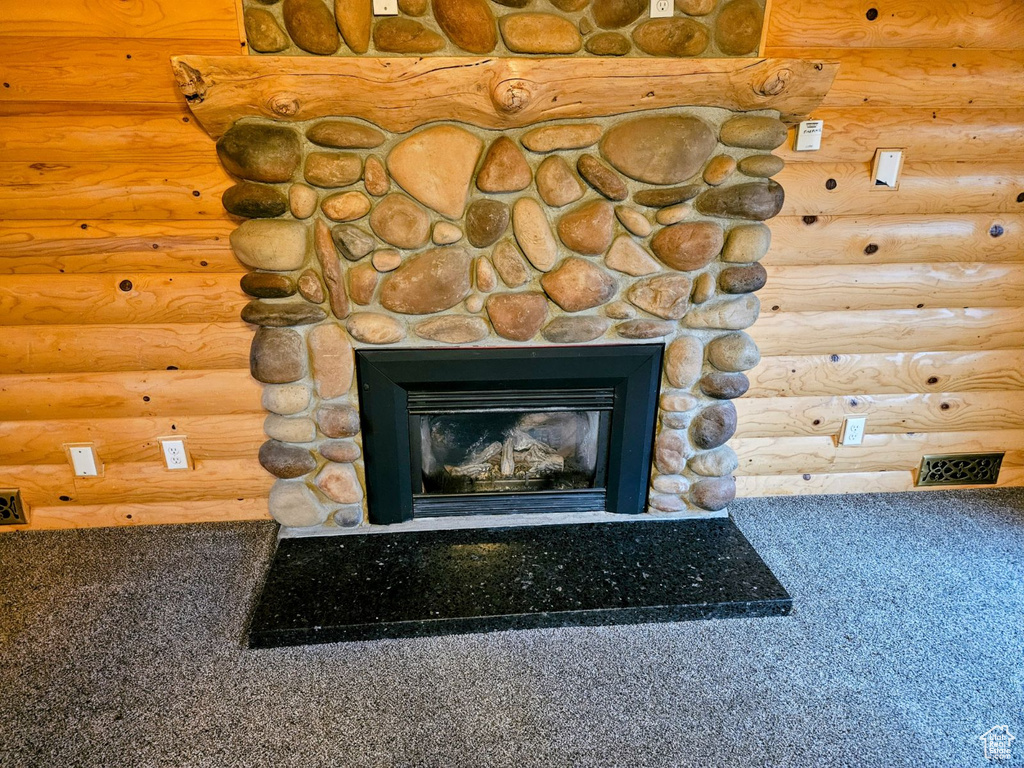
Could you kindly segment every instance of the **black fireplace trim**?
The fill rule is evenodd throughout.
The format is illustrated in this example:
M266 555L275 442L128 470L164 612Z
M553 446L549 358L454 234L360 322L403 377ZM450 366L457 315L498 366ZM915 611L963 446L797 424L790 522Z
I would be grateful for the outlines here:
M369 517L372 524L391 524L414 519L414 502L407 458L411 456L409 433L409 392L430 393L475 391L512 394L526 390L614 390L614 403L610 426L609 457L604 510L625 515L645 512L663 353L661 344L621 345L513 348L446 348L357 350L356 357ZM493 514L518 511L506 501L494 505ZM557 511L577 511L565 499ZM417 516L430 515L428 503Z

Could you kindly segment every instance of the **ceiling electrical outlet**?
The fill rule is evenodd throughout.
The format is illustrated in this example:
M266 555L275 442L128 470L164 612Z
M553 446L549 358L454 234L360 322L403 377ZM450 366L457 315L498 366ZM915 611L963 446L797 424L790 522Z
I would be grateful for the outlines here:
M194 468L193 462L183 437L175 437L171 438L159 438L161 446L165 465L168 470L189 470Z
M674 0L650 0L650 18L668 18L673 16L674 6Z
M864 437L866 424L866 417L862 416L845 416L839 440L840 445L847 446L861 445Z
M21 497L19 489L0 489L0 525L23 525L28 523Z
M808 120L799 123L796 134L796 138L794 146L794 151L813 151L820 150L824 124L822 120Z
M94 444L90 443L80 443L78 444L68 444L64 446L75 475L79 477L100 477L103 473L103 466L97 455Z
M394 16L398 14L398 0L373 0L373 14L376 16Z

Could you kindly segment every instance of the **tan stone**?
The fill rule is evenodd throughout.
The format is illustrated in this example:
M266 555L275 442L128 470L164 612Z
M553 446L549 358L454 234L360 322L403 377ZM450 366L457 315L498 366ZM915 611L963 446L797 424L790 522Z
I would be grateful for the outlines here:
M336 463L330 462L324 466L317 476L315 481L318 488L330 499L338 503L351 504L361 501L363 497L363 491L353 465L349 463ZM338 0L343 3L350 0Z
M687 115L669 115L633 118L620 123L607 131L600 145L601 154L613 167L633 179L653 184L676 184L687 180L699 171L716 146L715 135L708 125L698 118Z
M483 310L485 300L483 295L479 294L473 294L468 297L464 303L464 305L467 311L474 314L478 313Z
M308 408L311 398L311 392L306 384L280 384L278 385L268 385L263 387L261 402L263 407L268 411L275 414L290 415L301 413Z
M299 294L308 301L314 304L321 304L326 298L323 286L318 275L312 269L308 269L302 273L297 282Z
M372 300L379 278L379 274L370 263L364 262L348 269L349 289L349 294L352 301L360 305L368 305Z
M371 258L371 263L377 271L384 273L392 271L398 268L401 264L402 260L401 255L397 250L391 249L382 249L375 252Z
M487 313L495 332L504 338L517 341L529 341L539 332L547 317L548 301L543 293L535 292L524 292L522 293L503 293L490 295L486 302Z
M350 463L356 461L361 455L360 447L355 443L349 440L333 440L322 442L317 450L326 460L341 463Z
M308 245L308 233L307 226L299 222L280 220L247 220L232 232L229 239L236 258L246 266L256 269L275 271L288 271L300 268L305 263Z
M732 56L742 56L757 51L760 41L764 15L760 4L754 0L733 0L724 5L719 12L715 26L715 40L721 53Z
M336 23L346 44L355 53L359 54L366 53L368 49L373 15L372 0L335 0L334 5Z
M363 193L358 191L351 191L330 195L321 203L321 208L326 216L332 220L341 222L352 221L363 217L370 211L371 205L369 198Z
M746 332L738 331L720 336L711 341L708 346L708 358L710 363L720 370L728 372L737 372L749 370L757 366L761 358L755 341Z
M647 21L637 26L632 33L633 42L644 52L654 56L679 57L689 57L698 56L706 50L709 42L709 32L705 26L689 18L660 18Z
M570 54L579 51L582 46L582 39L576 27L569 21L553 14L543 13L514 13L500 17L499 24L502 37L509 50L518 53L551 54Z
M408 16L417 17L425 15L429 9L428 0L398 0L398 6L401 13Z
M320 431L329 438L337 438L354 436L360 429L359 412L352 406L345 403L338 403L334 404L322 404L316 410L314 415Z
M405 195L398 193L391 193L374 208L369 220L371 229L382 239L391 245L408 250L421 247L428 242L430 230L430 220L427 212Z
M308 183L318 187L342 187L350 185L359 180L362 174L362 163L360 157L356 153L328 152L310 152L307 156L304 168L304 177Z
M542 287L549 297L565 311L576 312L592 308L608 302L613 298L617 289L616 281L606 272L589 261L576 257L570 257L563 260L556 269L543 276L541 280Z
M314 441L316 437L316 426L312 419L306 418L290 418L271 413L266 417L263 428L266 435L273 440L289 443L309 443Z
M348 320L346 326L352 337L364 343L380 345L394 343L402 340L406 334L404 327L395 319L385 314L366 312L353 314Z
M625 301L617 300L607 305L604 309L605 316L615 319L629 319L635 317L637 313L636 309L630 304Z
M701 184L691 184L678 187L642 190L633 194L633 200L636 204L648 207L662 207L674 205L690 200L698 195L705 187Z
M463 233L459 227L449 222L441 221L434 224L431 238L433 243L439 245L446 245L455 243L462 239Z
M701 374L703 363L703 346L697 338L690 336L680 336L669 345L665 353L664 372L671 386L680 389L688 389L694 385Z
M627 298L638 307L652 314L665 319L679 320L687 313L692 284L689 278L679 275L666 275L652 277L634 284L627 293Z
M658 475L652 481L652 488L661 493L682 494L689 490L689 481L684 477L677 475Z
M614 211L611 204L603 200L584 203L562 216L558 223L557 229L560 238L567 247L576 252L586 255L598 255L604 253L611 245L614 232Z
M765 224L747 224L734 227L729 231L722 255L722 261L733 263L748 263L758 261L768 252L771 244L771 230Z
M307 219L315 213L318 206L318 195L316 191L310 187L304 184L292 184L289 189L289 204L290 210L293 216L298 219Z
M606 267L636 277L649 275L661 270L660 264L641 246L628 235L619 235L615 239L604 260Z
M336 119L329 119L317 122L306 130L306 137L315 144L336 149L366 149L378 147L384 142L385 138L383 133L375 128L358 122Z
M516 192L528 187L532 180L531 170L518 146L508 137L502 136L495 140L489 148L477 177L476 184L481 191L492 193Z
M758 178L769 178L774 176L781 172L785 166L785 161L781 158L771 155L755 155L742 159L738 165L740 172L748 176Z
M382 161L376 155L372 155L367 158L364 166L363 175L364 185L368 193L376 197L380 197L388 193L390 189L390 179Z
M329 510L322 506L312 491L303 480L277 480L271 488L268 501L268 509L275 521L286 527L300 528L317 526L325 522L329 516Z
M510 211L508 206L501 201L490 199L478 199L469 205L465 219L467 237L471 245L479 248L488 247L497 241L507 230L510 220Z
M381 52L431 54L445 47L446 41L442 36L411 19L395 17L379 19L374 26L372 37L376 48Z
M346 333L339 325L329 323L315 327L308 333L307 340L311 355L313 377L317 393L321 398L327 400L339 397L350 391L352 385L354 368L353 350Z
M601 56L624 56L631 50L631 44L628 38L616 32L603 32L588 38L585 42L585 48L590 54Z
M769 151L781 146L786 140L788 131L785 124L776 118L753 116L738 116L728 120L720 130L720 139L723 144L736 147Z
M245 273L239 282L240 287L246 294L258 298L286 298L294 295L297 289L296 282L288 275L256 271Z
M655 218L657 223L667 226L683 221L692 214L692 207L684 202L676 205L670 206L659 210L656 214Z
M721 226L712 222L694 222L672 225L661 230L652 238L651 247L655 255L668 266L679 271L692 271L701 269L712 261L721 250L724 242L724 232Z
M675 0L675 7L680 13L692 16L704 16L710 14L717 6L719 0Z
M678 412L682 413L691 411L697 407L698 401L695 396L686 392L675 390L665 390L661 395L659 401L660 406L663 411L672 412Z
M478 290L488 293L494 290L497 286L497 277L491 262L487 259L482 257L476 260L475 269L476 286Z
M394 181L419 202L450 218L460 218L464 212L468 190L483 147L483 141L462 128L448 125L440 125L421 130L401 142L391 150L387 158L387 167Z
M321 271L327 288L331 309L335 316L339 319L346 317L351 309L339 258L331 231L322 220L317 219L314 224L314 249L321 267Z
M494 16L486 0L432 0L434 18L443 31L455 45L469 53L484 54L491 52L497 44L497 34Z
M657 437L655 444L655 465L658 471L664 474L680 474L685 467L687 459L691 452L684 434L673 430L662 430Z
M628 190L624 182L614 171L592 155L584 154L577 159L577 170L586 182L600 194L612 201L618 201L625 200L628 195Z
M705 272L698 275L694 282L694 287L691 296L691 300L696 304L702 304L714 297L716 286L715 278L709 273Z
M546 341L559 344L577 344L592 341L604 335L607 331L610 324L607 319L595 316L561 316L553 320L544 327L542 334Z
M684 321L686 326L692 328L704 328L730 330L740 330L750 327L756 321L760 308L760 303L755 294L748 294L740 297L719 299L694 308L687 316Z
M418 336L425 339L450 344L467 344L482 340L488 335L488 327L485 321L477 317L470 317L458 315L445 315L426 320L416 325L414 330Z
M513 230L516 240L526 256L534 267L543 272L549 271L554 265L557 254L558 246L543 209L537 201L531 198L524 197L519 199L514 205L512 214Z
M590 0L549 0L549 2L561 11L570 12L568 13L579 11L585 8L590 2Z
M583 185L573 172L564 158L560 155L551 155L543 160L537 170L536 179L537 189L540 196L545 203L554 207L560 207L579 200L585 192Z
M562 125L542 126L531 130L522 136L521 141L526 148L536 153L543 153L585 148L596 144L601 136L602 130L601 126L594 124L568 124Z
M493 252L492 257L494 267L506 286L510 288L520 287L530 280L530 271L526 262L516 246L511 242L506 240L497 244Z
M596 24L603 29L618 29L633 23L647 10L648 4L645 0L593 0L592 11Z
M717 186L723 183L733 174L737 167L737 163L735 159L727 155L717 155L708 162L703 171L703 178L706 183L713 186Z
M620 222L628 231L637 236L642 238L650 235L653 229L649 220L640 212L634 209L624 205L617 205L615 209L616 216Z
M397 270L388 274L384 281L380 296L380 303L385 309L404 314L428 314L452 308L468 296L471 290L470 275L471 256L463 249L456 246L428 250L406 259Z
M272 13L264 9L248 8L244 14L244 24L249 48L261 53L276 53L284 50L291 45L291 41L280 26Z
M289 36L297 46L308 52L321 55L329 55L335 53L341 45L334 17L323 0L283 0L282 13Z

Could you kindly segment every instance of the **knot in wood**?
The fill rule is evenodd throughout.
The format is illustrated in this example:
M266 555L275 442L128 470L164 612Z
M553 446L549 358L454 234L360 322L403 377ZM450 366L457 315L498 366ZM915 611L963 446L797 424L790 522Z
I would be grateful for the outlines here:
M770 74L757 90L762 96L777 96L781 94L788 88L789 82L792 76L792 72L788 69L780 69Z
M499 82L492 91L492 100L500 111L511 114L522 111L529 103L531 99L528 83L522 80L515 79Z
M268 104L270 111L274 114L281 117L291 117L295 115L299 112L301 103L297 95L284 93L272 96Z

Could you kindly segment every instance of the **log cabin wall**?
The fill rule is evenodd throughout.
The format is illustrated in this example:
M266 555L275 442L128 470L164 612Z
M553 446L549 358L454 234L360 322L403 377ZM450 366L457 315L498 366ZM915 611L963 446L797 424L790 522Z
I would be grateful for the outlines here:
M0 487L20 487L30 508L30 528L265 518L271 478L257 463L263 413L247 364L251 330L236 318L246 299L237 286L242 270L227 245L233 226L218 199L231 182L219 165L210 140L190 120L167 61L173 53L229 55L243 50L235 0L183 4L159 0L30 3L10 0L0 16L0 308ZM823 150L807 155L778 150L790 164L780 177L789 201L776 221L761 318L751 331L766 357L751 375L752 392L738 403L741 495L910 489L922 453L1007 450L1001 485L1024 485L1024 125L1024 7L1016 0L893 0L773 0L767 25L766 56L832 58L843 62L834 90L814 116L826 120ZM899 192L871 191L867 173L876 147L905 147L908 158ZM93 441L106 468L102 479L74 479L62 444ZM197 465L193 472L168 472L162 466L156 437L185 434ZM864 447L837 449L833 439L845 412L869 416Z

